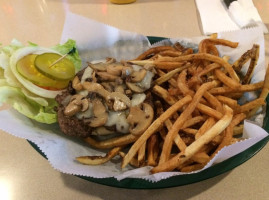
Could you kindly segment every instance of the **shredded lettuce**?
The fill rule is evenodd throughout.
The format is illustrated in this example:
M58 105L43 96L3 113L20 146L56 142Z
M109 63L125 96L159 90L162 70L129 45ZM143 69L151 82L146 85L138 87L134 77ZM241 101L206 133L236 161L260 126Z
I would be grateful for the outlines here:
M52 91L41 88L33 84L29 81L24 78L17 72L16 67L16 63L21 57L26 55L30 53L35 53L39 54L43 52L55 52L59 53L63 55L67 53L72 49L74 49L71 54L68 55L68 57L74 64L77 72L81 67L81 60L76 49L76 42L73 40L69 40L64 44L59 44L53 47L49 48L45 48L39 47L36 43L29 42L28 46L24 46L20 41L13 39L9 46L0 47L0 103L6 103L10 105L19 112L24 115L30 118L39 122L49 124L57 122L57 115L54 109L57 104L54 98L61 91Z

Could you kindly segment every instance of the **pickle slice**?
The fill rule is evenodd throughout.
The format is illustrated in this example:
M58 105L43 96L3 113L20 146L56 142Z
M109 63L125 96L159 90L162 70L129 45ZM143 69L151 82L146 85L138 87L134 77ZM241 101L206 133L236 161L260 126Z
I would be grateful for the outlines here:
M68 80L62 81L52 79L44 75L37 70L34 64L35 60L38 55L34 54L30 54L22 58L17 62L16 67L19 74L36 85L40 87L43 87L49 89L56 90L63 89L67 87L69 82Z
M54 53L43 53L45 54L38 55L35 60L35 66L40 72L41 73L53 79L60 80L71 80L75 75L75 68L73 63L68 59L64 57L63 59L61 55Z

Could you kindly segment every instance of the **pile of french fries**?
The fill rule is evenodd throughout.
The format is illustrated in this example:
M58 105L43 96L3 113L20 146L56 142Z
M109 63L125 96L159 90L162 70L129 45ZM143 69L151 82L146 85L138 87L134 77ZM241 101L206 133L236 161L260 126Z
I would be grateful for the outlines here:
M117 155L122 156L122 168L124 168L129 164L135 167L152 166L151 173L166 172L176 170L183 172L189 172L201 169L224 147L241 140L240 135L243 131L243 121L255 115L260 107L264 105L269 89L269 70L267 70L264 81L251 84L250 81L259 57L259 46L255 44L252 48L242 55L237 61L232 64L229 63L229 57L225 56L221 57L216 46L223 45L232 48L236 48L240 44L223 39L217 39L217 35L215 34L201 41L199 44L198 52L194 54L193 49L184 47L177 43L172 46L160 46L151 48L133 60L129 61L130 63L142 66L154 66L157 76L151 89L153 96L153 103L156 111L154 120L144 133L139 136L129 134L114 138L102 141L98 141L91 137L86 138L85 141L95 148L104 149L110 149L108 153L104 156L81 156L76 159L83 164L98 165L108 161ZM259 97L244 104L240 105L237 101L246 93L244 92L259 91ZM243 65L249 62L248 72L242 76L241 71Z

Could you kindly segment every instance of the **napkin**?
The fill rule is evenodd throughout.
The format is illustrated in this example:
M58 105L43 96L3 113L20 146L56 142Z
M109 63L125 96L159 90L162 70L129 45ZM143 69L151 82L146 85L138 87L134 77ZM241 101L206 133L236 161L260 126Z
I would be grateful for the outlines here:
M223 0L196 0L196 4L199 12L203 31L205 35L207 35L218 32L230 31L242 29L255 26L259 26L262 27L264 33L268 33L268 29L264 24L256 8L251 0L241 0L233 1L229 4L226 5Z

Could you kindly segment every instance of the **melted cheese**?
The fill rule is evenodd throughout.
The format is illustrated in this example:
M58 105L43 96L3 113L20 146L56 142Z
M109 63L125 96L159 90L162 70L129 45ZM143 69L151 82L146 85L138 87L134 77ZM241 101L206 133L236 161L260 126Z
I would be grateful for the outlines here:
M121 133L128 133L129 131L129 125L127 121L125 112L114 112L110 111L108 117L108 119L105 125L106 126L114 126L114 125L116 126L116 130Z
M81 83L84 83L87 78L92 78L93 69L89 67L87 67L84 72L81 78Z
M82 112L80 112L76 113L76 116L78 119L89 118L93 117L93 114L92 103L89 103L89 107L86 111Z
M142 81L138 83L137 82L137 86L138 86L144 89L149 89L151 86L152 78L154 77L154 73L153 73L149 71L147 71L146 75Z
M136 106L142 103L143 103L146 98L146 95L143 93L135 93L137 94L133 94L132 97L131 102L131 106Z

